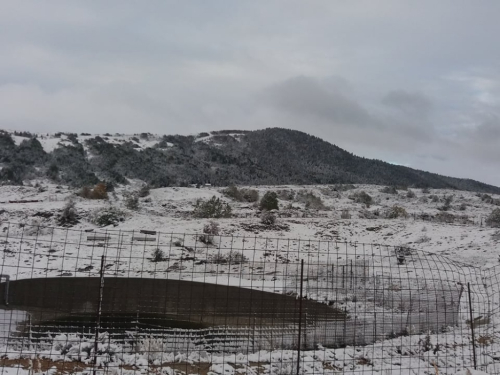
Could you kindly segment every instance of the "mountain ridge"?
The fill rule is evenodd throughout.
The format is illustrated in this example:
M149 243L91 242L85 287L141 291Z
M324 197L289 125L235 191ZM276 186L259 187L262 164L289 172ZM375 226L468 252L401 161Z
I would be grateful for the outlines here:
M154 186L186 186L190 184L209 183L218 186L233 184L247 185L324 184L343 184L348 183L456 189L500 194L500 188L470 179L456 178L396 165L379 160L360 157L322 139L299 131L280 128L269 128L255 131L225 130L201 133L195 136L169 135L160 136L144 133L134 135L110 134L100 135L65 133L35 135L27 132L12 132L0 131L0 183L21 184L23 180L42 176L77 187L94 184L100 181L123 184L130 178L140 179Z

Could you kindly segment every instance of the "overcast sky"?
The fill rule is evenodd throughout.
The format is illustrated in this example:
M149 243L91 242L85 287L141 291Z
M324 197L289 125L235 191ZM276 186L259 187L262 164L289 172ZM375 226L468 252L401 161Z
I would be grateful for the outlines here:
M0 2L0 128L41 132L68 131L72 132L190 134L208 130L278 127L297 129L320 137L358 155L457 177L467 177L500 186L500 21L500 1L423 0L415 1L272 0L176 1L35 1L9 0Z

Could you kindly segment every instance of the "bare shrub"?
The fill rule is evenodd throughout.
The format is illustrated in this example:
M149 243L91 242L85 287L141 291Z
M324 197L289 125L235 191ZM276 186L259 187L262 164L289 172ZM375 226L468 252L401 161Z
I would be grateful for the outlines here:
M341 213L341 219L351 219L351 217L350 213L348 209L343 209Z
M364 204L368 207L372 204L373 200L371 196L364 191L359 191L361 192L357 192L349 196L349 199L353 200L355 203L359 203Z
M435 203L439 202L439 197L436 195L429 195L429 200L430 198L432 202Z
M98 209L92 212L89 218L90 222L101 227L110 225L117 226L121 222L125 221L125 213L117 208L115 207L107 207L105 208Z
M58 220L58 224L61 226L72 226L78 223L79 222L78 217L78 215L76 207L76 203L74 199L70 198L64 206L61 211Z
M279 199L286 200L290 201L295 199L295 195L296 195L294 191L289 189L281 189L276 191L277 195Z
M204 218L226 218L231 217L232 210L228 203L225 203L215 196L213 196L210 200L206 201L200 200L197 201L193 213L193 217Z
M495 205L500 206L500 199L495 199L491 196L487 194L484 194L480 195L482 201L486 203Z
M406 197L412 199L410 198L415 198L416 196L416 195L412 190L408 189L406 196Z
M261 223L268 226L274 225L276 221L276 216L272 213L268 211L264 211L261 215L260 220Z
M238 188L233 184L232 184L222 191L222 192L224 195L237 201L242 201L242 195Z
M257 202L259 199L259 194L257 190L253 189L240 189L241 194L244 201L252 203L253 202Z
M378 210L370 211L366 209L363 209L359 211L359 218L370 219L375 219L379 218L380 213Z
M243 201L250 202L256 202L259 198L259 194L257 190L251 189L244 189L246 188L239 189L233 184L222 190L223 194L228 197L234 199L232 200L243 202Z
M90 187L86 186L81 189L78 194L80 196L87 199L108 199L107 188L106 184L102 182L99 182L92 190Z
M425 243L430 241L431 239L430 237L426 235L423 235L416 240L414 242L417 244Z
M305 207L311 209L315 209L320 210L325 208L322 199L311 192L304 192L302 191L297 194L296 199L297 201L305 203Z
M217 264L224 264L228 263L233 264L240 264L245 263L249 260L248 259L242 252L238 252L232 249L229 253L225 254L218 253L213 255L211 258L211 262Z
M428 194L430 193L430 189L427 187L425 187L421 189L421 192L424 194Z
M443 206L439 207L438 206L438 210L443 211L448 211L451 207L451 203L453 200L454 196L452 195L446 196L448 195L444 195L443 198L444 203Z
M338 184L333 187L333 189L336 191L340 192L352 190L356 188L353 184Z
M265 194L262 198L259 206L261 210L266 210L270 211L276 209L274 210L279 210L278 204L278 200L276 192L272 191L269 191L265 193Z
M500 208L495 208L485 220L486 224L492 227L499 228L500 226Z
M379 191L386 194L398 194L396 187L392 186L386 186Z
M389 209L385 212L385 217L389 219L402 218L406 218L409 216L406 210L402 207L395 205Z
M138 193L134 192L132 193L126 192L123 194L125 207L131 210L138 210L139 208L139 198Z
M199 238L200 241L206 244L214 244L214 237L218 235L219 235L219 225L215 221L211 221L211 222L205 225L203 229L203 234L200 235Z
M48 227L43 224L42 219L38 218L34 218L30 220L28 224L23 224L19 225L23 228L23 231L24 235L31 236L38 236L52 234L53 230L53 228Z
M153 262L159 262L167 260L165 254L161 249L157 248L153 251L153 254L151 260Z
M137 194L140 198L143 198L149 196L150 192L150 187L147 183L146 185L142 186L139 190Z
M434 219L439 222L448 223L453 223L455 220L455 215L452 214L447 212L439 212L439 213L435 215Z

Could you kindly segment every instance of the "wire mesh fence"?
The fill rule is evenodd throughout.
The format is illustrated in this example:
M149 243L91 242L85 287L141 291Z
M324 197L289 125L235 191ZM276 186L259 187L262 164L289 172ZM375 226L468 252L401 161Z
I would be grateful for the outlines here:
M432 253L418 252L409 248L351 242L318 241L282 238L241 237L204 234L184 234L149 231L92 230L88 231L2 223L0 242L3 251L0 274L0 361L4 371L15 369L19 373L123 373L150 372L166 374L323 374L346 373L419 374L455 374L459 369L476 367L491 373L500 373L500 349L495 321L500 311L500 268L479 269Z

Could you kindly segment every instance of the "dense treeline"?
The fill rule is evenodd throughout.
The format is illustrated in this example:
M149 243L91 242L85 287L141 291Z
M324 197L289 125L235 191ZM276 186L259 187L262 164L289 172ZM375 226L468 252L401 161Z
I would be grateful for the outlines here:
M222 131L200 134L199 137L174 135L163 136L153 147L142 149L133 140L117 144L98 136L85 140L85 147L74 133L67 136L67 142L47 154L34 134L16 145L9 133L0 131L0 179L2 183L21 184L23 180L42 176L77 187L94 184L99 181L122 184L127 182L127 178L138 178L155 187L210 183L217 186L263 184L324 184L357 183L415 187L450 188L500 194L500 188L467 179L458 179L359 157L325 141L298 131L276 128L255 131ZM140 139L148 139L145 132ZM197 141L201 137L205 140Z

